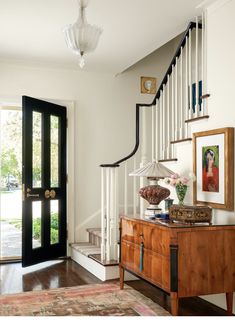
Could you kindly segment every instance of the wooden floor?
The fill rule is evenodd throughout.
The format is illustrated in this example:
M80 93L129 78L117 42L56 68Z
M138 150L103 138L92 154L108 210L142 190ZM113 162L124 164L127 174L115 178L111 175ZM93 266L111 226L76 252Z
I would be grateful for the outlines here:
M0 294L9 294L37 290L74 286L87 284L102 283L101 281L72 260L67 260L63 261L50 263L54 265L45 267L45 263L39 266L38 265L27 268L22 268L20 263L14 264L4 264L0 265L0 270L1 276L0 283ZM186 299L181 299L179 303L179 315L184 316L222 316L227 315L225 311L199 298L188 298ZM170 303L168 295L159 289L143 281L132 281L126 283L154 301L170 312Z

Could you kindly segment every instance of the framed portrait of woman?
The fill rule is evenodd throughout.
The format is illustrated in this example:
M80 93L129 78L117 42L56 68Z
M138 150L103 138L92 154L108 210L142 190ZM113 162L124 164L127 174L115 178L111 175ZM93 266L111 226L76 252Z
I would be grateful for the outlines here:
M194 185L193 194L194 204L205 204L215 208L230 210L234 210L234 128L230 127L207 131L199 132L193 134L193 167L196 178Z

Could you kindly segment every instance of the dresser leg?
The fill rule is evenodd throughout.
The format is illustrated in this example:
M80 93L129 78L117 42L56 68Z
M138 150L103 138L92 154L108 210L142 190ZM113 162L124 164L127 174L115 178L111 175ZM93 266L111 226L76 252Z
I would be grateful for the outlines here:
M120 264L119 268L120 276L120 289L122 290L124 287L124 269Z
M174 316L178 316L178 294L176 292L172 292L170 293L171 303L171 314Z
M233 314L232 315L233 307L233 292L228 292L227 294L226 292L226 296L227 310L227 314L228 316L232 316Z

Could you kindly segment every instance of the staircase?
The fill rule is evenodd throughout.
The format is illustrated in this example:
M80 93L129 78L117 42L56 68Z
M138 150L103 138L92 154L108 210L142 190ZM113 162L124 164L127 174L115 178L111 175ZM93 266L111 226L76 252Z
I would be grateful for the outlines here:
M93 228L87 229L89 242L72 245L73 257L83 266L83 262L87 264L86 268L103 280L110 278L118 277L119 237L119 214L130 214L143 218L145 206L144 200L138 196L138 189L146 184L144 178L129 177L129 173L150 161L167 162L177 162L175 144L192 142L192 137L190 126L191 122L209 119L208 112L207 100L210 95L207 93L206 54L207 33L206 20L204 15L200 18L196 17L195 22L191 22L185 32L155 97L151 104L136 104L136 140L133 152L112 164L101 164L101 228ZM100 269L96 265L106 268L112 268L112 272L106 273Z
M81 242L75 243L70 245L72 252L72 258L77 262L99 278L104 281L109 279L113 279L118 277L119 273L118 260L101 260L101 228L88 228L86 230L88 234L88 242ZM130 280L130 275L129 278Z

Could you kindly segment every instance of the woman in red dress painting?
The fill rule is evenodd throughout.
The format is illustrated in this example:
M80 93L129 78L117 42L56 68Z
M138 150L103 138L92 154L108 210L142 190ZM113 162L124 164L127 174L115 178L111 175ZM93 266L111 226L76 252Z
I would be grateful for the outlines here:
M218 192L219 192L219 171L218 167L214 165L215 159L215 154L213 150L209 149L208 148L205 152L205 165L203 169L203 191Z

